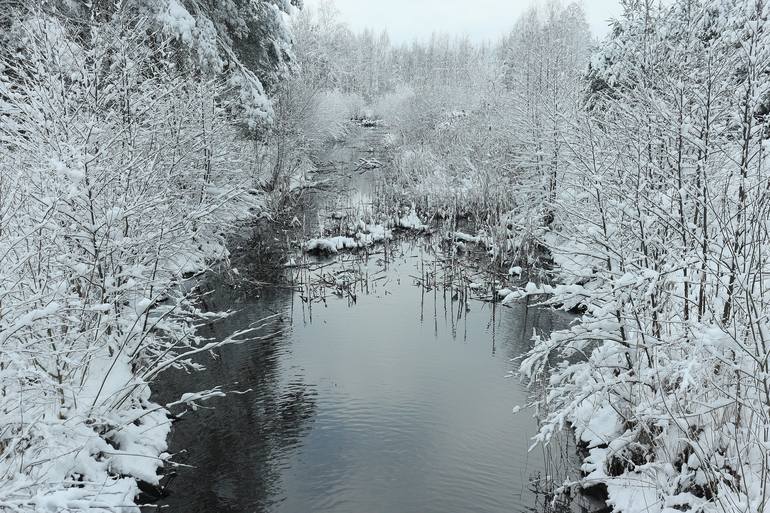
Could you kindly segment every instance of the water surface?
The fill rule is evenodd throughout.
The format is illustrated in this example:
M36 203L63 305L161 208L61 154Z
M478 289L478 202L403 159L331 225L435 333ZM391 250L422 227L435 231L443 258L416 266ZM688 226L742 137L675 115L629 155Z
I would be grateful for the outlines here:
M316 283L321 275L369 277L365 282L338 296L334 287L314 290L327 296L323 301L305 302L300 288L273 285L246 291L215 279L206 305L213 310L236 310L234 314L205 333L217 340L271 316L278 316L262 334L278 333L267 340L223 348L204 361L209 371L192 375L169 373L154 387L158 401L172 400L182 393L219 386L238 393L206 404L207 408L185 415L172 431L171 450L182 464L167 489L170 495L159 504L174 513L332 513L494 513L527 511L536 508L537 498L530 490L530 480L544 472L544 458L527 450L537 425L528 411L513 415L512 408L528 403L528 392L518 379L508 377L516 359L527 350L533 330L546 333L569 322L569 318L549 310L531 309L522 304L502 308L483 301L466 300L453 289L420 286L424 269L439 268L439 242L427 238L395 242L385 259L381 249L366 257L341 256L303 277ZM323 209L368 202L374 174L354 171L359 157L387 159L380 150L371 151L382 133L359 131L356 143L330 149L330 167L348 171L312 198L308 218Z
M512 414L513 407L526 404L528 392L517 379L508 377L512 362L527 349L533 329L546 332L567 321L546 310L528 309L522 304L506 309L473 299L464 305L447 290L427 290L416 284L423 262L434 258L425 241L406 243L378 280L370 280L368 294L359 290L355 301L333 295L311 306L301 301L299 293L284 288L265 289L261 297L245 297L223 286L210 299L210 308L237 308L239 312L214 328L210 335L218 339L276 313L281 317L268 329L283 332L270 340L223 348L208 364L208 372L191 376L175 376L164 385L163 395L220 385L229 390L251 390L210 404L214 409L195 412L176 425L172 437L172 449L187 451L177 459L196 468L179 470L166 503L174 512L402 512L505 512L530 510L536 501L529 489L529 479L543 470L542 458L526 451L537 426L529 413ZM372 275L384 269L381 256L374 255L364 264Z

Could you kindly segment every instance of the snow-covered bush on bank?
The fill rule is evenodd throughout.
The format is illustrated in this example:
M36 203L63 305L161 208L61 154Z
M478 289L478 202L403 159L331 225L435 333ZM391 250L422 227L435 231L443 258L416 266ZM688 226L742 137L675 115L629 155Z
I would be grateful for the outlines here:
M394 72L407 70L401 78L405 84L384 95L376 104L388 122L392 141L399 147L387 188L402 201L419 201L422 208L440 217L469 219L485 229L496 239L494 254L496 258L531 264L540 257L539 242L552 218L549 205L565 170L562 155L566 151L561 134L566 123L579 109L581 81L588 55L590 33L581 8L576 4L561 6L554 3L540 11L532 8L517 24L511 35L495 46L473 45L461 38L435 37L427 44L393 50Z
M489 209L497 210L500 205L510 206L510 191L514 181L512 175L504 176L498 165L497 131L500 127L490 125L490 111L484 101L484 86L474 82L455 84L451 86L420 89L404 87L382 98L375 106L378 112L388 123L392 144L398 147L392 167L389 171L386 190L397 196L393 203L418 201L425 210L443 215L458 214L465 217L472 213L484 222Z
M16 52L3 52L0 64L0 450L0 511L136 511L137 479L157 484L157 470L163 463L169 424L164 406L151 403L149 385L160 372L171 367L197 369L189 357L214 346L196 334L196 326L222 316L199 312L193 297L178 286L187 273L203 271L211 259L226 257L222 234L230 222L249 213L254 164L250 144L239 142L241 132L220 100L229 94L229 85L217 77L193 76L176 68L170 48L175 39L158 36L147 46L141 20L115 18L108 23L89 25L85 37L59 18L38 12L16 18L4 38Z
M554 200L554 232L546 237L564 286L556 288L552 304L582 303L587 313L571 329L537 339L521 369L546 391L538 405L544 422L537 441L545 443L564 425L571 425L589 453L583 464L583 486L606 484L614 512L770 512L770 298L768 291L768 182L765 169L770 91L767 79L770 50L769 6L763 1L694 2L682 0L662 8L638 4L628 10L591 62L588 108L563 135L569 150L567 169Z
M317 10L304 10L291 20L292 31L294 36L292 72L281 83L277 90L274 112L275 121L267 137L263 165L267 171L267 188L287 192L293 189L290 184L314 169L313 157L323 149L327 143L344 139L350 120L356 117L365 104L362 97L355 93L338 88L339 77L345 72L335 58L341 42L350 32L326 11L331 7L323 2Z

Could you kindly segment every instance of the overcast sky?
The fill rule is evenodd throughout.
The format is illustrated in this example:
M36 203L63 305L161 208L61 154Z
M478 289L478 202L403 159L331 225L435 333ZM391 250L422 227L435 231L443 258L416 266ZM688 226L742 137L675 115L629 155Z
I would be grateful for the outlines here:
M407 42L417 38L425 39L433 32L442 32L456 34L467 34L476 41L493 40L508 32L519 15L537 0L334 0L335 5L341 13L341 17L355 30L361 30L367 27L379 31L386 28L394 42ZM593 31L598 37L607 34L607 19L620 14L619 0L583 0L583 4ZM323 0L304 0L307 6L317 5Z

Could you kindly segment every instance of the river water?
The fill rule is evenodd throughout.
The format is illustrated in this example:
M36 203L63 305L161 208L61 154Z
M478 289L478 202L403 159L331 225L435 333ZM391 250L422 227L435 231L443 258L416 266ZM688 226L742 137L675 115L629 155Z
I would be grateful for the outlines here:
M204 408L187 414L173 426L171 451L182 465L168 482L168 496L157 504L174 513L282 512L287 513L481 513L545 511L531 488L531 479L546 473L545 459L540 451L527 452L537 425L528 410L513 415L513 408L528 403L528 391L511 372L515 359L528 349L533 330L544 333L565 325L570 319L549 310L529 308L522 304L502 308L483 301L467 300L444 288L423 286L424 269L436 268L435 260L441 257L436 240L414 238L393 243L386 258L380 251L365 257L340 256L334 266L320 261L314 274L339 276L342 269L364 279L339 296L332 285L321 300L306 303L307 291L284 284L244 289L213 281L207 307L237 312L205 333L216 340L275 316L262 333L276 336L247 344L225 347L203 361L208 371L191 375L170 372L154 387L159 400L171 399L185 392L220 386L234 394L206 403ZM336 167L350 170L376 140L370 132L331 155ZM358 199L366 182L357 173L346 181Z

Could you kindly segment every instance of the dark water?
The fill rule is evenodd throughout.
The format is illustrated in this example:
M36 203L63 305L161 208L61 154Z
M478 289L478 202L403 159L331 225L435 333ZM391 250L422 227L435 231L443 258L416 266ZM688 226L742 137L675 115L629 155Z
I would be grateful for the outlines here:
M196 468L179 470L166 503L173 512L403 512L523 512L535 506L536 498L528 491L530 478L543 470L542 456L526 451L536 427L530 413L512 414L512 407L527 403L527 392L516 378L506 378L514 359L525 351L534 328L548 332L556 321L552 312L517 307L497 309L493 317L489 303L470 301L458 320L457 303L440 291L423 293L413 278L422 248L412 247L390 264L386 279L371 283L369 295L359 294L353 306L345 298L331 298L308 309L292 291L268 289L261 298L234 298L222 287L212 299L212 308L238 308L240 312L218 326L212 335L222 337L277 312L282 316L272 329L284 329L283 334L267 341L225 348L208 365L208 373L191 376L177 376L165 385L164 395L222 384L228 390L253 390L209 404L215 408L190 414L173 430L172 449L188 451L177 459ZM374 272L378 267L373 256L369 263Z
M176 398L182 393L222 385L225 390L247 391L205 404L209 408L185 415L175 426L170 444L177 461L192 466L180 468L168 487L169 496L160 503L173 513L283 512L288 513L494 513L527 511L538 508L536 496L529 490L531 477L544 473L544 460L540 452L527 452L536 427L530 411L512 414L512 407L526 405L528 392L517 378L506 377L513 368L512 360L526 351L534 329L545 333L569 321L555 312L517 306L493 309L489 303L473 300L463 304L448 291L419 287L414 277L435 258L431 240L398 243L386 266L381 254L343 264L369 277L368 288L358 287L355 301L333 295L310 306L291 288L267 287L253 293L220 285L208 299L210 309L239 311L207 333L218 339L272 315L280 316L264 333L282 331L279 335L264 341L223 348L205 362L209 371L195 375L168 374L155 388L159 400ZM333 266L317 273L339 270Z

